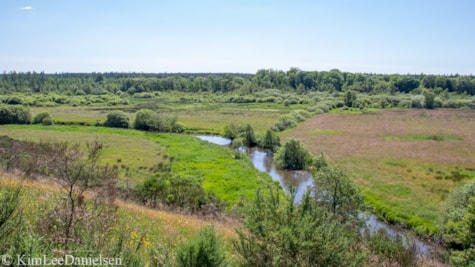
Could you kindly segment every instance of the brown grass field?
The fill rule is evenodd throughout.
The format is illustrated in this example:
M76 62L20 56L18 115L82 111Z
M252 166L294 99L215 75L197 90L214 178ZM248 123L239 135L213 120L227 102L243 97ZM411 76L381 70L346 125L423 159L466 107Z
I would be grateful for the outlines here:
M377 214L391 221L404 223L423 233L434 233L438 222L445 198L454 188L475 177L475 112L467 110L393 110L355 115L351 114L326 114L317 116L284 135L284 138L293 137L301 140L315 156L321 151L325 152L330 161L343 168L354 177L355 182L359 185L369 203L373 205Z

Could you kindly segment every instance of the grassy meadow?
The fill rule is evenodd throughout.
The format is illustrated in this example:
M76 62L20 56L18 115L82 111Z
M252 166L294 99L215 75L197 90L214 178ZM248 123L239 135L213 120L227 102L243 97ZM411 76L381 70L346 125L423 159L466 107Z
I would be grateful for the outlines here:
M253 198L256 188L268 184L274 184L269 176L254 169L248 157L235 157L235 152L227 148L205 142L189 135L148 133L136 130L86 126L67 126L59 125L51 126L29 125L5 125L0 128L0 135L6 135L19 139L36 141L49 140L79 142L91 141L97 139L104 143L105 147L101 159L104 164L109 164L119 169L120 178L122 183L138 183L155 174L157 165L170 164L173 172L180 175L190 175L202 180L203 188L209 192L214 191L219 198L233 205L243 196L249 199Z
M133 101L134 105L124 105L108 106L104 105L82 106L74 106L66 105L54 107L31 107L33 115L43 112L49 112L57 124L93 125L97 122L105 122L107 114L113 110L123 110L132 122L135 115L135 111L141 108L151 108L155 110L160 114L166 116L176 116L186 127L188 133L218 134L222 134L225 125L231 123L239 125L249 124L254 128L257 133L263 133L274 125L280 116L294 110L307 107L304 105L293 105L289 107L278 103L190 103L172 102L168 96L166 101L159 98L148 99L146 100L141 99Z
M344 168L352 176L363 192L368 204L372 205L376 214L395 223L403 223L423 234L435 234L445 198L454 189L470 179L475 179L475 112L468 110L389 110L364 113L339 113L318 115L300 125L295 129L286 132L283 139L293 137L301 140L315 155L321 151L325 152L330 161Z
M226 253L233 254L231 239L236 237L235 228L239 227L240 223L229 218L220 221L214 220L208 220L200 216L182 214L149 208L130 202L115 200L117 210L114 221L104 222L105 233L97 237L96 242L106 242L113 244L118 241L117 236L124 231L129 234L125 246L133 249L144 258L152 257L154 252L160 257L167 253L173 253L178 243L191 238L201 229L205 226L212 225L224 242ZM58 185L46 180L20 180L4 173L0 173L0 186L20 185L23 190L19 207L28 219L28 225L42 225L46 211L52 210L63 197L62 190ZM160 259L166 263L168 259Z

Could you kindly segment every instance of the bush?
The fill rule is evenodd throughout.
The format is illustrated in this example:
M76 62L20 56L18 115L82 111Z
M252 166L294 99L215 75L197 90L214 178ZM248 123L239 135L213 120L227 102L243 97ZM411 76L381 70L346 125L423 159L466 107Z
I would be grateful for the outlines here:
M283 169L294 170L302 170L307 168L312 162L312 157L310 153L298 140L294 139L288 139L282 147L279 148L275 155L275 159L277 166Z
M253 127L249 124L248 123L244 129L244 132L242 133L243 139L246 145L249 147L255 146L257 143L253 128L251 128Z
M452 263L457 266L470 266L475 264L475 181L471 181L462 187L457 189L452 192L448 199L442 221L443 228L442 230L443 238L450 250L451 258Z
M38 124L43 123L44 120L48 118L49 118L51 122L53 121L51 115L47 112L42 112L38 114L33 118L33 124ZM46 125L50 125L52 124L48 124Z
M22 99L18 96L13 96L9 97L6 101L7 104L14 105L19 105L23 103L23 99Z
M280 146L280 138L272 131L267 129L265 137L263 138L259 144L260 147L273 151L277 150L275 149Z
M206 266L210 267L219 266L226 266L222 241L218 237L215 230L212 226L207 226L200 230L200 231L193 239L186 243L182 243L177 246L176 257L177 265L190 267L199 266Z
M421 95L416 95L411 98L411 108L423 108L424 106L424 97Z
M390 264L387 266L420 266L417 255L417 249L414 243L409 245L411 246L406 247L403 238L398 236L394 238L389 235L385 229L380 229L379 231L369 236L368 237L368 242L371 252L378 256L377 260L381 265Z
M293 203L295 195L281 199L280 190L275 189L266 194L258 191L253 202L247 209L244 229L238 231L238 240L234 240L234 247L241 256L243 266L363 266L367 259L366 254L359 244L355 234L349 231L329 214L325 213L310 194L305 194L297 207Z
M107 127L120 128L129 128L129 119L127 115L122 111L113 111L108 114L106 120L103 124L103 126Z
M242 131L242 127L238 127L236 124L232 123L228 124L224 127L224 137L232 140L238 137L241 131Z
M288 115L284 115L279 118L278 122L274 125L274 129L278 131L282 131L286 129L295 127L297 126L297 122L293 116Z
M138 130L151 130L157 126L158 126L158 120L156 121L154 120L158 118L157 114L153 111L149 109L141 109L136 113L136 117L134 123L134 128Z
M26 124L30 123L31 119L31 114L29 110L28 109L21 106L8 106L6 107L1 107L0 110L0 124Z
M47 117L43 119L41 123L46 126L49 126L54 124L54 122L52 118L51 117Z
M244 146L244 142L243 138L239 137L232 140L232 146L234 149Z

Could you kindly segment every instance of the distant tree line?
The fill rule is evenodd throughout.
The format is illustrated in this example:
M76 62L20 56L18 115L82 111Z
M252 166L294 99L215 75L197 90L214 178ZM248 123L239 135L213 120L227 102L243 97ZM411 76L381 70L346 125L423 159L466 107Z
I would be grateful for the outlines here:
M1 74L0 85L0 92L5 94L15 92L30 93L46 93L53 92L79 95L90 94L96 95L125 92L131 94L172 90L188 92L240 92L246 94L251 94L264 89L277 89L292 92L304 93L310 91L318 91L341 92L352 91L373 94L409 93L419 88L425 88L438 93L445 91L451 93L475 95L475 77L471 75L460 75L456 74L446 75L414 74L380 74L343 72L336 69L328 71L304 71L294 67L287 71L271 70L260 70L255 74L227 73L71 73L49 74L33 72L10 72Z

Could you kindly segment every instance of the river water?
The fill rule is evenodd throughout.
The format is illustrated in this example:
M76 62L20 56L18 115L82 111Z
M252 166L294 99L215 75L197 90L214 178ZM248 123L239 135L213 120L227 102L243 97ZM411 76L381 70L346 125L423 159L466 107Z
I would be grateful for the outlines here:
M272 153L268 151L255 147L250 148L246 147L240 147L237 151L248 154L252 163L257 170L268 173L272 178L274 180L279 182L286 193L289 193L289 187L293 186L296 191L295 202L299 203L303 196L313 184L313 181L311 173L304 171L289 171L276 168L274 162ZM373 214L365 214L361 213L360 216L364 219L366 226L366 230L371 234L376 232L381 229L385 229L390 236L394 238L399 236L405 240L406 238L403 230L397 228L380 220ZM220 136L212 136L200 135L196 138L216 144L231 147L231 140ZM415 237L410 237L409 243L415 243L416 246L420 255L428 255L432 247L427 243Z

